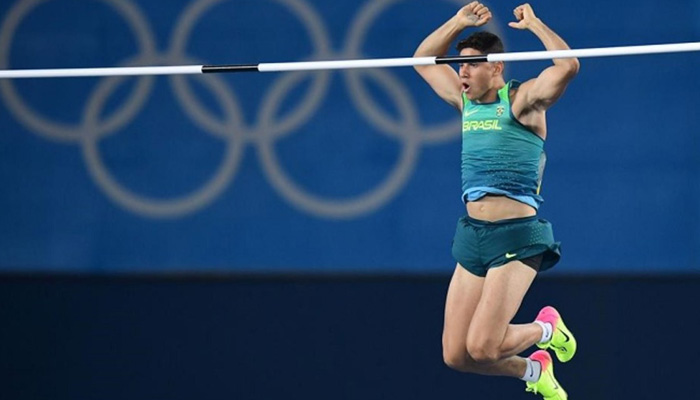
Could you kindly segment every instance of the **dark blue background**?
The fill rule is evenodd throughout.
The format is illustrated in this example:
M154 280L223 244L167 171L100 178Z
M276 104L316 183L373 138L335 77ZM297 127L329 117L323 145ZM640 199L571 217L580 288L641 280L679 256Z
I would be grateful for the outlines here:
M415 160L394 192L373 207L343 215L331 215L315 207L303 207L273 184L263 165L260 147L255 144L277 121L293 114L311 87L312 74L291 85L270 118L261 118L264 102L285 74L220 75L214 84L234 95L241 115L232 148L240 151L240 165L210 200L182 213L141 212L117 200L90 174L79 139L63 141L50 138L16 116L4 93L0 101L0 269L7 271L156 272L295 272L448 273L453 265L449 249L456 220L464 211L459 199L459 116L442 103L409 67L362 74L361 81L376 105L400 134L406 120L397 102L403 97L413 104L418 132L427 138L429 127L454 124L454 131L446 140L415 142ZM563 242L564 258L554 274L697 272L700 253L700 142L697 131L700 115L696 108L698 54L682 54L586 59L563 99L549 113L548 165L545 174L541 215L554 223L556 236ZM220 64L313 59L410 56L421 39L456 11L456 2L416 0L390 2L369 24L359 51L352 52L347 40L362 10L380 2L324 1L291 2L317 16L326 31L327 49L316 50L295 12L278 1L222 1L207 8L193 26L179 62ZM310 116L271 144L284 173L306 192L338 203L375 189L399 161L402 145L400 138L383 132L362 113L348 91L343 72L329 74L329 87ZM210 134L181 107L166 77L156 78L142 108L125 124L97 143L104 164L116 181L133 193L159 200L174 199L192 192L213 176L225 155L225 141ZM41 3L19 20L10 13L28 2L3 2L0 11L4 31L17 22L14 36L3 58L9 68L113 66L127 63L139 54L134 33L110 2L63 0ZM676 1L663 7L651 0L635 1L533 2L536 13L575 48L700 41L700 4L695 1ZM100 79L18 80L12 83L25 102L43 117L79 128ZM165 64L178 20L195 1L119 2L131 6L152 32L154 64ZM542 46L532 34L507 28L514 3L489 4L496 18L491 26L503 35L509 51L539 50ZM205 109L217 121L230 116L199 78L187 78ZM117 85L97 118L102 121L122 105L136 79ZM547 61L508 64L507 78L529 79L548 65ZM381 73L394 81L402 96L391 95L375 77Z
M0 279L0 321L0 397L11 399L52 398L56 399L97 398L106 400L131 398L154 399L348 399L542 399L524 391L525 384L515 379L460 374L442 364L441 337L443 303L448 277L420 278L319 278L155 279L62 277ZM561 310L578 341L578 355L567 364L555 363L556 375L572 399L599 399L603 400L680 398L697 399L700 393L695 382L694 360L700 357L700 351L688 341L700 327L696 310L700 280L683 277L618 279L557 277L537 280L514 321L518 323L530 322L543 304L553 304Z

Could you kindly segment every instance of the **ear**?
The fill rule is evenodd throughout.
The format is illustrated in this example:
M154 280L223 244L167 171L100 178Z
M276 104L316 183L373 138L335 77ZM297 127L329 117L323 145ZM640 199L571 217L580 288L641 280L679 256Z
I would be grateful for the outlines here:
M495 76L503 74L504 68L504 64L502 61L498 61L493 63L494 67L494 74Z

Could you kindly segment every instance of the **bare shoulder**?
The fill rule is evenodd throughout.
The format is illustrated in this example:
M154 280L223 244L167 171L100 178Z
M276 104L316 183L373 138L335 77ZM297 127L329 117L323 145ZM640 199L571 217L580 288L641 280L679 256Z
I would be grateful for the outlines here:
M509 94L511 102L511 109L514 117L522 124L544 139L546 136L546 125L545 110L534 106L528 99L528 93L532 88L536 79L531 79L522 83L515 88L511 88Z
M527 92L534 86L535 79L531 79L526 81L515 87L511 87L509 93L511 103L511 107L513 111L514 115L518 115L523 112L528 112L530 107L529 108Z

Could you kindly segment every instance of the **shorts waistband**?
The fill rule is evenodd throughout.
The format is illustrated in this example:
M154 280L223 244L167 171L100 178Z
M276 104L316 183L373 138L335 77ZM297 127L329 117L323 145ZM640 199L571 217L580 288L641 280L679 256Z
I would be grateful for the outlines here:
M516 223L521 223L534 221L538 219L537 215L526 217L515 218L499 220L495 221L489 221L481 220L473 218L468 215L465 215L465 220L474 225L484 226L503 225L511 224Z

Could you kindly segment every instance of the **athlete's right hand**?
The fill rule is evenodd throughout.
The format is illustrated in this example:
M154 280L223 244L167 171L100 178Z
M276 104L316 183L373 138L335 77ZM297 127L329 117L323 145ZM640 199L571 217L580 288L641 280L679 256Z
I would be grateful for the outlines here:
M488 8L478 1L473 1L459 10L457 14L457 17L464 28L471 27L479 27L484 25L492 19L492 15Z

